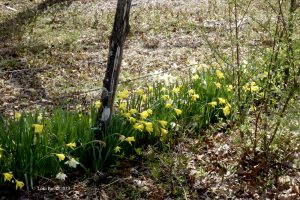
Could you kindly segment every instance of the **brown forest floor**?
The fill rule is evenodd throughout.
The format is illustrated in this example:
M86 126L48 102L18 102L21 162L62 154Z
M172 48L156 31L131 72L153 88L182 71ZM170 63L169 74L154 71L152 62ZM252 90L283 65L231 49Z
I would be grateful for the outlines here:
M89 102L99 96L100 91L80 93L86 91L101 88L102 80L106 62L108 49L108 42L114 15L115 1L90 1L86 0L76 1L56 1L61 3L53 3L54 1L25 1L21 3L15 3L7 0L2 3L17 10L17 13L1 5L0 26L1 37L0 48L0 90L1 94L0 103L0 112L7 114L11 114L13 110L42 108L46 105L50 107L60 105L69 101ZM222 1L216 1L214 4L199 0L177 1L163 0L165 1L134 1L131 14L131 32L126 43L120 81L163 70L171 69L179 74L183 74L186 70L181 70L191 61L209 64L222 61L216 56L216 51L227 57L231 55L231 44L229 38L229 24L226 20L227 14ZM241 20L242 33L241 37L248 37L243 43L245 59L255 44L266 43L268 39L261 33L256 33L256 25L253 21L250 27L251 18L245 15ZM34 70L11 73L1 73L7 70L28 69ZM211 42L215 48L213 52L206 41ZM256 9L255 14L259 16L263 10ZM252 7L259 8L254 2Z

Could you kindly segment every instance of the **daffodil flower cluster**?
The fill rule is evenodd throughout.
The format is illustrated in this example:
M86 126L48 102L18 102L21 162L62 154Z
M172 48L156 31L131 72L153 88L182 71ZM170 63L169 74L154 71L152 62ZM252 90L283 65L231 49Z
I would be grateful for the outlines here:
M191 99L191 101L197 101L195 100L199 99L200 96L197 94L196 94L194 89L190 89L188 92Z
M34 129L34 133L35 133L39 134L43 132L43 130L44 126L40 124L33 124L32 126Z
M16 190L22 190L22 189L24 186L25 185L24 182L20 181L15 178L14 177L13 173L11 172L5 172L7 173L2 173L2 174L4 177L4 182L9 181L7 182L12 182L14 181L16 185Z
M218 102L216 101L209 102L208 105L213 108L215 108L218 104L221 105L225 105L222 109L224 116L228 117L227 116L231 113L231 105L225 100L227 99L221 98L217 98L218 100Z
M129 91L127 90L123 90L122 92L118 93L117 97L120 99L124 99L128 98L129 94Z
M222 79L224 78L224 74L219 70L216 70L216 74L217 78Z
M249 82L251 83L246 83L243 87L244 90L247 91L254 92L258 92L260 90L259 86L257 86L255 82Z
M217 116L218 118L226 118L232 114L233 109L229 103L231 100L231 91L235 88L228 84L224 69L219 68L212 68L203 74L196 71L191 74L191 80L164 81L148 86L147 85L141 86L135 90L124 89L116 94L116 114L112 117L122 122L113 126L112 140L102 139L106 146L102 150L107 151L107 155L111 158L116 159L112 155L122 158L129 152L141 152L140 144L145 143L149 140L165 142L173 132L181 130L183 124L192 122L198 124L201 129L203 124L207 125L210 121L210 116ZM19 112L15 112L12 122L15 124L28 123L23 135L33 134L33 141L29 141L36 145L41 144L45 146L49 144L51 151L47 149L48 155L42 155L51 158L50 163L56 166L55 178L63 181L68 177L64 172L65 168L72 169L81 165L78 159L83 157L80 150L85 148L85 144L94 142L91 136L95 127L96 118L95 114L101 109L101 101L95 101L88 117L84 109L78 104L76 114L64 111L51 120L43 114L37 114L27 120L27 115L24 115ZM16 189L22 189L22 184L19 180L15 181L12 173L8 172L3 174L5 181L13 181L17 184ZM259 91L259 87L254 83L249 83L244 86L245 91ZM0 148L0 159L5 158L6 154L4 149ZM51 140L59 140L54 145ZM133 159L135 155L127 155ZM207 79L205 73L210 74ZM51 173L53 169L46 169ZM196 64L202 69L202 65ZM171 78L167 74L165 77ZM7 170L12 167L6 167Z

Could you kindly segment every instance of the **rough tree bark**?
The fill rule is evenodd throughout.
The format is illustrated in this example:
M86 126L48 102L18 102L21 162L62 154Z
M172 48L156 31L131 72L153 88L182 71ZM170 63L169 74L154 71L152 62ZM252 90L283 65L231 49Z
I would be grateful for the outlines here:
M102 105L98 112L97 117L97 123L95 133L96 139L100 139L105 132L108 125L110 121L112 113L115 94L117 88L118 80L122 58L123 48L125 40L130 28L129 23L129 19L131 4L132 0L118 0L114 24L110 40L110 44L107 65L105 76L103 83L103 89L101 97L101 101Z

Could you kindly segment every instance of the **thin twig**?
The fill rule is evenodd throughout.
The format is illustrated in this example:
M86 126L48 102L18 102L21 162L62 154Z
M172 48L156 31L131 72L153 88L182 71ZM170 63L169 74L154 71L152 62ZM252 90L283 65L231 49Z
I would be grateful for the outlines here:
M112 182L101 187L101 189L103 189L112 185L120 181L122 181L131 179L131 177L126 177L128 178L124 178L118 179Z
M4 6L6 8L15 12L18 12L18 10L16 10L16 9L9 6L7 6L3 4L0 3L0 6Z
M245 11L242 12L244 12L242 18L241 16L240 22L238 26L241 27L243 23L242 22L244 21L245 17L248 12L249 9L252 2L252 0L250 0L248 3Z
M208 36L204 33L203 29L200 33L202 38L213 52L214 52L216 56L229 66L231 67L235 67L230 63L229 63L225 57L221 55L222 53L216 49L218 48L214 46L213 43L210 42Z
M277 133L281 123L281 119L283 118L286 111L289 105L290 100L292 99L295 94L295 91L300 88L299 87L298 85L295 85L290 91L288 96L285 101L284 105L279 115L279 119L278 117L277 121L275 125L275 128L272 134L268 143L268 146L270 146L274 139Z

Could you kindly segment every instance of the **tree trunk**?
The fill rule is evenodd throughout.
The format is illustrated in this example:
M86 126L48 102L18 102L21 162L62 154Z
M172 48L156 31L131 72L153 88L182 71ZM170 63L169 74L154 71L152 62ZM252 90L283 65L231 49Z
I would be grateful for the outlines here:
M97 117L97 127L95 133L96 139L100 139L102 134L104 134L109 123L111 118L113 108L115 93L117 88L118 80L122 58L123 48L125 40L130 28L129 23L129 17L131 5L131 0L118 0L114 24L110 40L110 44L106 71L104 80L103 81L103 89L101 97L101 101L102 105L98 112Z

